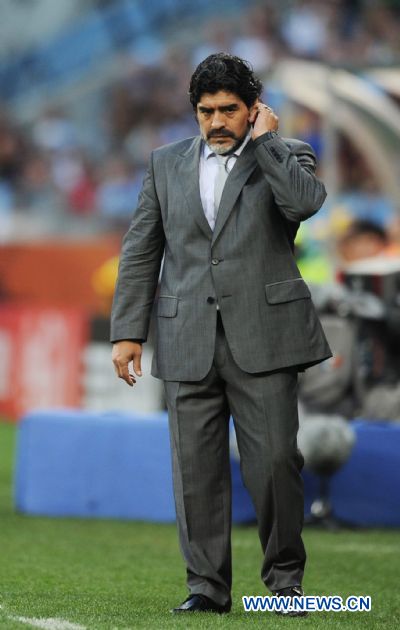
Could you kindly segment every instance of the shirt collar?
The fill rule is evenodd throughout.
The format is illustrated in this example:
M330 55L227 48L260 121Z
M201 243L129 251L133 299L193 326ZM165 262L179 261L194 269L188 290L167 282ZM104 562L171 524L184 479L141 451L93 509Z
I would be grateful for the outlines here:
M232 157L232 156L239 157L239 154L240 155L251 138L251 132L252 130L250 129L247 134L242 143L235 151L234 153L229 155L228 157ZM203 139L203 156L206 160L210 157L216 155L205 141ZM227 157L228 156L221 156L223 157Z

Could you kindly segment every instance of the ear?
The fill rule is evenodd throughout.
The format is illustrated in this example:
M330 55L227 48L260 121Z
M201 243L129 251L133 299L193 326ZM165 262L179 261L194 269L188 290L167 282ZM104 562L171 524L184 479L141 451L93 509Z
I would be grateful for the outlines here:
M249 109L248 122L252 125L255 121L258 112L257 105L260 101L258 97L255 102L253 104Z

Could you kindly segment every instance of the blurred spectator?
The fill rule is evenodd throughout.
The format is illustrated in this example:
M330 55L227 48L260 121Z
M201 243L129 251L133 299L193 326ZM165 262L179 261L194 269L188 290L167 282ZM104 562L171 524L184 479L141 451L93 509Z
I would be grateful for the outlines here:
M14 205L14 192L12 186L4 180L0 180L0 216L5 217L10 215L13 209Z
M81 155L81 159L79 173L74 182L69 189L67 195L68 202L71 209L76 215L86 215L91 214L95 211L96 207L97 181L94 164L84 155Z
M28 216L35 216L44 220L56 223L58 218L62 218L66 209L65 199L61 192L57 189L52 179L51 170L51 161L41 153L31 153L26 159L24 164L18 189L17 202L18 209Z
M51 156L51 171L53 180L59 190L66 195L76 186L82 175L83 167L79 153L75 151L65 151L65 152Z
M201 61L211 54L221 51L221 50L230 51L233 37L232 29L232 25L227 23L227 20L215 17L211 22L203 25L201 35L201 43L195 45L192 52L191 63L193 68L197 66Z
M400 49L398 15L398 11L399 7L397 7L397 20L396 17L396 12L381 2L366 4L365 11L365 26L370 39L369 49L366 56L367 61L371 63L386 63L393 62L398 56Z
M281 14L281 34L290 51L294 54L312 58L317 58L323 56L325 44L327 40L329 15L328 13L329 3L322 3L315 0L302 0L292 5Z
M232 42L231 53L249 61L252 65L256 73L260 73L264 72L270 68L273 57L273 41L268 36L269 29L268 24L272 22L274 14L272 8L268 10L262 7L258 7L249 11L246 18L240 21L240 29L238 34Z
M33 139L36 144L43 149L54 152L69 150L77 145L77 138L78 134L74 124L63 110L59 108L49 108L42 114L34 125L33 130Z
M318 160L322 159L322 153L323 149L322 142L322 134L321 130L322 122L320 117L314 112L302 107L298 107L292 123L292 133L293 137L299 138L308 143L312 146Z
M15 128L14 124L10 121L9 117L0 111L0 181L10 185L15 185L16 181L19 176L25 148L22 133Z
M339 195L337 201L339 206L348 213L349 217L372 221L381 226L388 226L394 217L395 211L394 203L370 181L367 181L362 184L361 189L354 188Z
M378 224L365 220L357 220L350 224L347 230L342 237L338 239L337 248L341 264L345 265L361 259L379 256L400 256L400 246L392 242L387 231Z
M100 175L100 181L97 192L96 203L99 214L102 218L108 220L109 224L117 228L121 228L126 227L132 217L132 213L135 208L142 181L132 171L126 159L120 155L108 157Z

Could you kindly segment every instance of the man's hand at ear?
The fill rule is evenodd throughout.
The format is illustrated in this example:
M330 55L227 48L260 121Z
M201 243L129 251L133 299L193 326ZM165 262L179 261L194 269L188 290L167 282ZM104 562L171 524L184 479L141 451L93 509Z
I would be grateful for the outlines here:
M122 340L114 343L112 353L112 359L116 373L118 377L124 379L129 386L133 386L136 381L134 375L129 373L128 365L132 361L135 375L142 376L141 366L142 344L138 342L127 340Z
M258 101L250 108L249 122L253 126L252 139L254 140L268 131L278 131L279 119L270 107L259 101Z

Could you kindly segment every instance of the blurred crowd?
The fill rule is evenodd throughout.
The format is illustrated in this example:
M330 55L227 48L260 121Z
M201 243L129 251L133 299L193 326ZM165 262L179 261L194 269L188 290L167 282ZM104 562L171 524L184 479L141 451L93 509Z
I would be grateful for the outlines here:
M400 57L400 10L398 3L357 0L302 0L287 2L265 1L249 3L248 11L224 17L213 14L201 25L186 24L185 36L176 30L173 36L157 37L150 33L140 46L133 45L123 53L129 70L98 94L104 100L106 116L102 124L105 145L102 151L82 141L82 130L67 108L49 107L32 125L19 126L10 111L0 107L0 238L4 241L21 236L32 237L67 232L75 225L78 232L87 231L125 230L135 207L149 153L153 148L197 133L197 126L188 101L188 80L196 64L213 51L225 50L249 60L258 74L265 79L278 60L289 57L318 60L332 64L360 66L393 62ZM358 196L354 206L373 203L374 207L367 218L378 216L378 223L389 222L394 209L379 191L371 190L374 186L360 156L352 155L351 149L342 138L343 166L339 188L344 191L356 191ZM297 109L295 125L299 137L310 140L317 152L321 154L321 121L305 110ZM92 123L99 130L98 120Z

